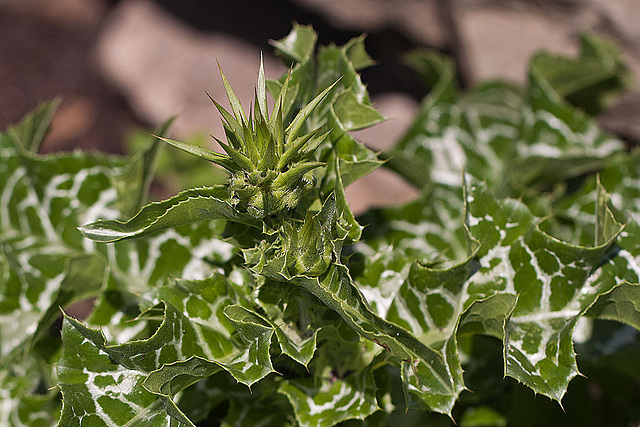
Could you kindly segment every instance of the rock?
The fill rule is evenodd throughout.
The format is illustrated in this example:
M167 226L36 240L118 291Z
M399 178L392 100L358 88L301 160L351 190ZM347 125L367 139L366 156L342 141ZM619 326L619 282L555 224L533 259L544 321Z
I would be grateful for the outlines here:
M527 66L531 56L538 50L547 50L554 53L571 56L577 55L579 48L579 34L594 31L618 44L631 70L636 76L640 76L640 28L637 24L637 17L640 13L640 3L636 0L529 0L511 1L489 0L482 2L459 0L455 9L455 18L460 30L465 56L473 82L497 78L505 78L517 83L525 83Z
M640 81L640 27L638 24L638 16L640 16L640 1L634 0L594 0L591 4L593 13L597 15L597 19L593 26L593 28L615 42L621 50L624 60L635 77L636 82Z
M630 146L640 146L640 90L635 90L622 96L608 109L598 117L598 123L606 130L626 139Z
M571 23L555 14L519 9L468 6L463 8L458 8L457 20L460 28L462 40L464 45L472 81L476 83L488 79L506 79L516 83L522 83L526 81L528 61L537 50L546 49L558 54L576 55L578 50Z
M54 6L50 0L5 0L0 2L0 9L4 9L18 15L26 15L38 17L67 26L82 26L84 27L97 26L106 12L107 6L106 0L56 0Z
M443 47L446 43L446 32L441 19L439 19L437 0L352 0L348 1L340 0L296 0L297 3L329 18L331 24L341 28L358 31L373 32L379 31L386 27L399 29L420 43L429 46Z
M59 151L67 148L68 141L85 139L96 125L98 118L98 108L95 101L88 97L76 95L64 99L54 117L45 145L46 151Z
M63 101L52 125L55 130L44 141L41 151L84 149L99 149L112 152L119 152L125 135L136 122L118 94L99 76L93 63L90 59L96 31L102 18L103 0L61 0L53 6L48 0L0 0L0 101L0 130L4 130L7 125L15 124L41 103L59 96Z
M253 98L261 53L259 49L223 34L199 32L191 29L167 14L151 1L143 0L125 0L120 3L107 18L96 49L98 63L106 77L120 88L136 113L147 122L157 125L175 114L179 115L170 130L174 138L186 139L197 133L213 134L219 137L224 133L218 113L206 95L205 91L224 106L228 105L216 62L218 60L236 93L247 111ZM270 53L263 53L266 78L276 78L286 71L277 58Z
M409 184L397 175L381 166L375 171L356 181L345 189L347 200L353 212L357 215L361 214L375 207L394 206L406 203L416 198L419 194L419 190Z
M625 40L630 43L640 46L640 25L638 25L638 18L640 15L640 2L637 0L592 0L592 6L602 18L608 20L614 31L618 33Z

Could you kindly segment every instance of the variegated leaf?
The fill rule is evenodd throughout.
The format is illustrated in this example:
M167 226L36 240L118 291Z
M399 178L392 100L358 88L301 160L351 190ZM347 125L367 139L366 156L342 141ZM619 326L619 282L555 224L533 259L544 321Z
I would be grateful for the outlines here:
M400 174L420 187L430 184L438 184L460 187L462 170L478 179L485 180L498 195L517 197L534 189L545 189L561 180L595 170L603 164L603 159L623 149L622 142L600 131L592 119L566 104L535 66L531 68L529 85L525 93L510 85L495 83L483 84L458 97L449 89L454 78L452 64L434 58L435 53L416 53L414 61L419 67L428 67L424 72L431 76L440 74L434 94L424 100L422 109L410 129L389 154L393 157L389 164Z
M622 217L626 217L626 225L617 244L617 251L597 273L597 279L612 291L601 296L593 307L586 314L590 316L623 322L639 328L640 308L640 207L638 200L640 195L638 158L640 154L636 151L625 158L615 158L600 172L598 180L592 179L587 180L579 191L558 203L558 215L572 224L576 224L583 228L586 221L596 223L587 229L587 233L576 237L582 240L587 239L597 239L611 224L598 222L596 212L601 204L610 202ZM605 188L611 196L599 195ZM553 224L562 231L567 231L561 225Z
M379 409L375 394L375 384L371 368L371 366L361 371L350 375L344 379L337 379L329 381L323 381L319 387L312 379L306 379L283 381L278 390L287 397L294 409L298 423L302 426L333 426L345 420L354 419L362 420Z
M108 215L116 196L111 184L124 162L107 156L75 153L61 155L41 156L7 145L2 147L2 162L0 166L0 221L2 252L2 271L0 315L4 319L11 319L17 311L25 314L15 317L18 321L3 322L1 329L3 355L34 339L27 334L10 332L29 331L34 334L49 324L57 314L57 306L66 304L83 295L96 291L102 283L100 269L104 269L104 258L84 244L73 223L82 218L88 218L101 212ZM80 269L81 259L88 260L87 268L88 276ZM25 120L37 128L37 115Z
M404 278L404 283L399 287L386 314L387 319L405 327L426 344L442 351L454 376L460 376L458 354L453 348L459 327L466 333L483 333L505 339L505 371L539 392L560 400L569 382L577 373L571 336L577 320L602 295L611 290L612 286L597 280L599 273L593 274L610 253L613 240L621 230L604 203L598 214L599 222L610 222L600 244L592 247L581 247L562 242L541 231L537 220L523 203L513 200L496 200L483 185L474 183L469 189L467 197L466 221L471 237L481 245L472 256L459 265L440 270L414 264L407 273L398 268L376 273L376 277L386 274ZM365 270L364 280L373 272Z
M60 395L58 390L46 389L54 385L46 382L44 377L52 376L52 373L46 372L52 368L32 357L27 358L17 357L12 360L4 362L2 371L0 371L0 425L10 427L52 426L55 422L60 408Z
M148 334L147 322L125 323L138 314L138 295L165 281L169 274L179 274L185 277L201 278L217 269L215 264L227 261L232 255L231 246L217 239L223 224L178 227L146 241L120 244L117 252L113 246L98 246L83 237L75 227L80 224L103 218L118 218L120 209L129 197L137 204L143 196L140 191L119 191L123 182L140 190L148 180L151 159L144 155L128 163L124 158L78 152L43 156L33 153L44 136L53 108L45 107L13 130L12 136L0 135L1 160L0 165L0 222L2 250L0 256L0 330L2 359L8 359L15 350L27 350L40 337L59 314L59 307L86 296L94 294L104 285L105 291L98 303L98 311L91 317L96 323L108 326L104 331L121 342ZM36 395L25 399L43 399ZM7 417L18 416L8 412ZM23 150L25 144L32 148Z
M312 314L311 308L315 302L312 296L305 291L297 287L292 287L282 283L268 281L259 288L258 301L267 314L269 321L273 324L280 349L283 353L302 365L307 366L313 357L317 347L318 332L322 329L314 324L314 317L321 317L321 309Z
M99 331L93 330L70 318L65 318L63 326L63 340L65 347L57 368L63 397L63 407L59 426L78 426L88 423L104 426L114 426L128 424L132 426L171 426L172 422L157 396L145 390L142 385L147 373L137 364L124 364L107 351L105 338Z
M83 401L88 398L94 401L90 416L99 418L105 425L137 424L138 420L155 425L168 425L176 420L187 425L193 425L173 402L175 397L181 390L195 382L219 371L221 367L227 370L238 380L250 385L272 371L269 354L269 348L273 329L262 325L258 317L240 306L219 304L214 312L206 303L207 314L187 290L182 292L187 309L184 314L168 303L164 304L163 322L153 336L147 339L119 345L108 345L103 334L66 317L63 332L64 351L58 365L58 373L64 397L64 404L61 425L81 422L87 409ZM202 283L190 283L192 288L217 283L213 280ZM219 324L221 316L227 316L227 325ZM233 339L230 330L235 329L239 335ZM155 315L155 308L144 315L148 317ZM226 281L222 280L222 290L226 291ZM78 355L77 348L83 349Z
M187 190L167 200L150 204L144 207L137 215L125 222L116 220L100 221L82 226L80 229L85 236L95 241L103 243L110 243L130 238L143 236L170 228L199 221L224 219L242 223L249 226L259 226L251 216L239 214L229 202L227 189L223 186L215 187Z

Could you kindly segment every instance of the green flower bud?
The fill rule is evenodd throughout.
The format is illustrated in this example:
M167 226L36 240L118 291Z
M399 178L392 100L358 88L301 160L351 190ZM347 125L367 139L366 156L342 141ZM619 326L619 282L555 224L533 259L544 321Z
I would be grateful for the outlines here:
M237 209L259 219L277 215L283 211L295 208L303 195L315 185L313 170L324 165L324 163L310 161L315 150L325 138L328 133L321 134L318 129L306 134L298 135L303 123L333 87L335 83L321 93L300 111L285 129L283 122L283 106L289 83L289 76L287 76L270 116L267 112L266 85L263 68L261 63L255 96L254 111L247 116L222 71L220 70L223 82L231 108L231 113L212 100L222 117L228 144L214 137L227 154L221 154L177 141L165 140L176 147L220 165L229 172L228 187L230 199Z

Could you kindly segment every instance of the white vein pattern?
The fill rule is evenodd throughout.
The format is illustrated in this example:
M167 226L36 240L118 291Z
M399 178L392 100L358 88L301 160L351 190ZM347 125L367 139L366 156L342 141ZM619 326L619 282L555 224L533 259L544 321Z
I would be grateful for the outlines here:
M481 102L461 100L458 104L441 103L431 104L423 114L421 131L401 143L399 149L407 157L419 159L426 163L431 180L445 185L460 185L460 169L465 168L479 179L485 179L498 182L504 178L503 162L509 160L509 156L517 158L539 157L554 159L588 156L603 158L623 149L621 141L602 133L593 121L580 120L570 124L561 120L549 111L542 109L534 110L513 92L493 88L479 93ZM477 164L468 165L467 158L481 159L480 170ZM497 92L506 97L511 96L509 101L503 102L496 97ZM503 140L513 141L510 146L504 146Z

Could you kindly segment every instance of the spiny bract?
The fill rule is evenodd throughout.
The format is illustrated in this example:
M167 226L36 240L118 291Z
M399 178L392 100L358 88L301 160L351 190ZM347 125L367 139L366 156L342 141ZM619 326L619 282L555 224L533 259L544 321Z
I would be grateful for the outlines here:
M231 201L238 210L246 212L257 219L278 215L282 210L295 208L300 200L302 194L315 186L315 179L311 171L325 164L321 162L310 161L315 150L325 138L328 132L321 133L320 128L300 136L298 133L303 123L333 87L335 83L323 91L301 110L285 129L283 123L283 107L289 84L289 74L285 80L270 117L267 111L266 88L263 65L261 61L254 103L254 112L247 116L220 67L220 72L232 112L232 114L210 97L221 115L228 144L213 136L227 154L217 153L201 147L165 138L159 138L189 153L203 158L221 166L229 172L228 185Z

